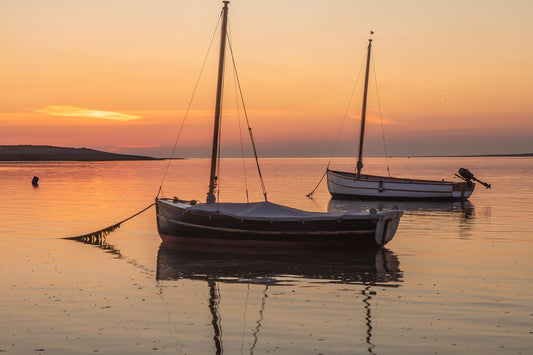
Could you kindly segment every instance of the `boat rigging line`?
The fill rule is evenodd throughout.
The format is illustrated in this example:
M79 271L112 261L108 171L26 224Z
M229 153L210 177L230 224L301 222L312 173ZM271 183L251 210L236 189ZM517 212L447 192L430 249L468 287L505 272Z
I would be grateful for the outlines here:
M376 94L378 106L378 109L380 120L382 134L383 146L384 144L385 160L388 177L390 177L389 156L386 143L385 136L383 121L381 109L380 99L379 92L377 84L376 67L374 63L374 56L371 57L374 76L373 74L376 90Z
M170 158L174 158L175 151L182 134L184 126L189 114L192 104L194 98L199 85L199 83L206 65L209 54L220 22L222 18L223 13L221 13L210 42L199 73L190 99L186 111L179 128L177 137L174 143L171 153ZM105 240L105 237L120 227L121 224L135 217L156 204L153 203L129 217L117 223L102 229L93 232L78 236L62 238L66 239L91 242L100 242ZM159 197L171 163L173 159L168 159L156 197Z
M364 65L365 61L363 60L361 63L360 69L357 76L355 81L349 98L346 107L335 141L333 148L331 153L324 173L318 183L312 191L305 196L311 198L312 196L323 180L330 166L332 160L336 151L339 140L346 120L348 116L348 113L350 109L352 101L355 95Z
M228 27L226 33L227 45L231 55L236 91L237 115L239 115L239 100L241 103L250 139L256 165L263 194L265 201L268 201L266 188L260 167L257 150L250 122L247 113L239 77L238 74L233 50L232 46L228 20ZM170 157L173 158L183 131L185 124L190 112L193 100L196 95L200 80L205 68L213 44L219 27L223 19L224 11L221 11L221 13L204 59L183 119L178 130L178 135L174 143ZM218 129L217 140L217 161L214 169L218 172L220 171L221 149L220 150L221 130ZM169 159L166 165L156 198L160 196L162 191L163 185L169 170L172 159ZM244 149L242 141L242 136L240 124L240 117L238 117L239 125L239 133L241 136L241 153L244 165ZM220 178L218 173L214 175L213 190L220 185ZM244 167L244 175L247 201L249 201L248 185L246 179L246 170ZM216 188L217 200L219 200L220 195L220 190ZM220 112L219 117L219 124L221 124L222 116ZM221 90L221 102L223 92Z
M243 177L245 189L246 199L247 203L249 203L249 193L247 179L244 148L244 143L242 131L241 117L240 113L238 95L237 85L234 85L235 97L236 107L236 111L238 126L239 138L241 153L241 158L243 173ZM233 76L235 84L237 79L234 70Z
M175 151L182 134L184 126L189 114L192 104L194 98L199 85L200 80L206 66L207 60L213 44L217 29L222 18L223 13L221 12L210 42L199 73L190 99L186 111L179 128L177 137L174 143L171 153L170 158L174 158ZM121 224L133 218L147 210L151 207L155 205L155 203L153 203L129 217L117 223L102 229L93 232L78 236L62 238L85 242L98 243L105 241L105 237L120 227ZM161 193L163 184L166 178L171 163L173 159L168 159L156 197L158 197Z
M246 201L249 202L249 193L247 180L246 167L245 161L244 148L242 130L241 119L239 111L238 102L238 93L236 87L235 90L235 97L237 104L237 109L236 111L237 115L238 127L239 135L239 139L241 151L241 158L243 171L243 175L246 197ZM236 82L235 73L234 75L234 79Z
M184 126L189 114L192 104L194 98L195 98L198 87L207 62L217 31L219 25L222 18L223 12L221 12L220 16L212 36L199 73L198 75L185 113L179 128L177 137L174 143L170 156L170 158L174 158L174 156L177 146L182 134ZM156 197L159 197L171 163L173 159L168 159Z
M311 198L315 191L319 187L327 173L337 147L340 136L352 102L365 62L363 60L355 83L352 89L351 95L349 99L347 107L336 138L333 150L331 154L325 171L318 183L312 191L305 196ZM374 56L368 50L367 71L370 64L370 60L372 61L373 79L375 84L377 101L380 120L382 137L384 147L386 167L388 176L390 178L389 156L385 138L384 128L378 87L376 72L374 61ZM361 135L361 140L359 144L359 157L357 165L357 173L362 169L362 133ZM366 109L364 106L361 117L361 131L364 132L364 124ZM371 30L371 36L375 33ZM366 105L366 99L365 99L363 105ZM368 78L368 74L367 72L366 78Z
M235 77L242 106L250 138L255 160L258 173L263 194L266 202L268 201L266 187L262 175L260 167L259 160L251 126L249 120L247 113L242 90L238 74L232 45L230 37L228 33L228 46L230 51L234 72Z

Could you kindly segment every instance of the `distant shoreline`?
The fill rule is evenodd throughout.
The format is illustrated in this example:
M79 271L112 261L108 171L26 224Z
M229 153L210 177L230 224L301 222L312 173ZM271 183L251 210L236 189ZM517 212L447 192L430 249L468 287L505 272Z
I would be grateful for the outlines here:
M39 145L0 145L0 161L123 161L146 160L164 160L161 158L157 158L146 156L121 154L105 152L86 148L75 148Z
M444 157L442 158L449 157L453 158L470 157L533 157L533 153L519 153L517 154L494 154L472 155L437 155L439 156L435 155L413 156L404 156L402 157L413 158L435 158Z
M151 160L181 160L186 158L159 158L148 156L112 153L86 148L79 148L63 147L44 145L0 145L0 161L128 161ZM533 157L533 153L516 153L512 154L488 154L466 155L407 155L391 156L391 158L439 158L496 157ZM326 157L303 157L294 156L292 157L278 157L281 158L298 158L302 159L313 158L328 158ZM208 159L208 157L200 157L195 159ZM264 156L265 160L266 159L275 157Z

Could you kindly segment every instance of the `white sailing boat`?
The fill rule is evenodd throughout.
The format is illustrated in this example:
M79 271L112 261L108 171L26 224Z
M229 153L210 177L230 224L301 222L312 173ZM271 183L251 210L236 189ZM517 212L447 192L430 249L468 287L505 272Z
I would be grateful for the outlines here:
M473 193L476 181L490 189L490 185L478 180L468 169L461 168L456 176L462 181L427 180L408 178L398 178L387 176L370 175L361 173L363 166L363 148L367 100L372 40L370 37L368 44L361 121L360 135L356 171L350 172L330 170L329 165L326 172L328 189L333 198L344 199L372 199L395 200L467 200Z
M346 249L373 246L383 246L393 238L403 212L398 210L363 213L339 212L333 213L304 211L269 202L263 189L265 200L260 202L247 203L217 202L215 196L217 179L220 120L222 109L222 96L225 52L227 32L228 1L223 1L220 50L216 101L209 187L206 203L202 203L158 196L155 201L158 231L163 241L191 244L230 246L298 248L302 249L311 248L341 248Z

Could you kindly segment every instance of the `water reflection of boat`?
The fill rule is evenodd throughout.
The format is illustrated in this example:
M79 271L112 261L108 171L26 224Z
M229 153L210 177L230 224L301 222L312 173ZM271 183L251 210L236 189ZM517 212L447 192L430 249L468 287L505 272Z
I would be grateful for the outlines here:
M351 252L337 251L325 254L299 253L290 251L282 252L278 250L274 253L258 253L253 250L238 248L214 249L206 252L205 248L199 249L185 248L172 243L162 243L158 252L157 265L157 280L200 279L230 282L275 284L288 275L293 275L309 279L319 279L325 282L334 282L364 284L380 284L395 283L387 286L397 287L397 282L402 281L402 273L399 269L399 262L397 256L389 250L384 248L367 249L359 252Z
M388 201L382 200L378 201L374 200L343 200L331 199L328 204L328 212L345 212L347 211L354 212L374 209L378 211L396 209L404 210L406 214L410 213L427 212L445 212L460 213L464 214L465 218L469 218L473 216L474 210L474 205L469 201L440 202L436 201Z
M362 285L360 292L363 296L362 305L365 312L364 322L366 327L366 351L373 355L375 346L372 341L372 316L371 301L375 294L371 286L388 287L399 287L403 279L403 274L399 267L398 257L388 249L378 248L356 252L337 251L320 255L304 254L291 251L266 254L247 249L237 248L228 248L224 250L184 249L182 245L163 242L158 250L156 279L160 281L177 281L182 279L205 280L209 288L209 297L208 304L212 319L213 337L216 354L224 354L223 340L220 289L218 283L239 283L264 285L264 289L257 324L252 333L253 339L249 351L253 354L259 339L260 330L265 320L265 310L269 287L311 281L326 284L332 283Z

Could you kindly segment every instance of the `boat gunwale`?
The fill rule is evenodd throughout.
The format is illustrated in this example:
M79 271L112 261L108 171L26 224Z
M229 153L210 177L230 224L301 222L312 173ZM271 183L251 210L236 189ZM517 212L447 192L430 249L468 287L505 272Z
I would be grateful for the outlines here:
M183 214L189 213L199 216L211 216L219 218L224 218L231 219L242 222L245 221L258 222L295 223L318 222L335 222L365 220L369 220L376 222L387 220L391 220L403 217L403 211L399 210L376 211L375 213L362 213L348 212L336 215L326 212L315 212L301 211L308 213L312 213L312 216L284 217L270 216L266 217L256 216L252 217L248 216L242 216L220 213L215 211L199 210L196 209L190 210L190 208L196 206L180 202L175 203L170 199L158 198L155 203L163 203L170 207L181 209ZM322 216L327 218L318 218Z

